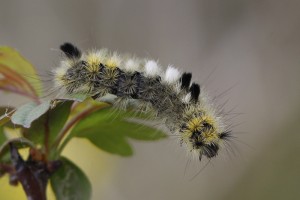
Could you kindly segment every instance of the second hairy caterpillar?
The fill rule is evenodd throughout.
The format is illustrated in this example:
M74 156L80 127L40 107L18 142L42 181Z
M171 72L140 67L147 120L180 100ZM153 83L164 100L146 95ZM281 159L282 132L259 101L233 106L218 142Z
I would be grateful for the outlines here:
M132 100L138 101L139 109L144 112L153 112L158 119L162 120L172 133L180 135L181 142L187 146L190 151L196 153L200 161L204 155L209 159L216 156L223 142L231 136L231 133L223 122L220 116L210 103L198 84L191 83L192 73L182 73L177 69L170 65L165 71L155 61L143 59L125 57L120 55L115 52L111 53L105 49L90 51L83 54L77 47L69 43L65 43L59 48L64 52L65 57L61 62L60 66L54 70L54 79L56 87L71 95L76 94L83 94L97 99L106 95L111 94L116 96L115 105L124 108Z

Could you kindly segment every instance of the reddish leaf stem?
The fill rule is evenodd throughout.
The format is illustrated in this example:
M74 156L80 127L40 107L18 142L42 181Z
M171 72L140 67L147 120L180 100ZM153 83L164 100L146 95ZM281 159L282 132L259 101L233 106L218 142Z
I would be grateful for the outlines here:
M54 141L56 142L54 142L52 147L55 148L59 146L57 145L59 145L61 141L71 128L81 119L93 112L99 109L99 107L93 107L91 108L86 110L75 117L68 123L67 124L61 131L58 135L57 139Z

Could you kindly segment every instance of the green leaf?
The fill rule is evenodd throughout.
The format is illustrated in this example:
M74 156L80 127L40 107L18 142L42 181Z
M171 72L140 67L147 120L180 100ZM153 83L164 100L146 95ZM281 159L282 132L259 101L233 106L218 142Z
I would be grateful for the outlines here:
M0 81L0 89L8 91L17 93L31 98L38 101L38 96L41 96L41 82L38 77L34 68L30 63L15 50L9 47L0 47L0 74L3 78Z
M38 118L42 115L49 109L50 105L50 100L48 101L46 101L40 104L34 103L36 102L31 102L24 105L17 109L17 111L13 114L11 119L14 124L21 125L26 128L29 128L32 122Z
M117 111L112 108L106 108L93 113L78 123L74 128L70 134L74 136L87 138L89 140L99 148L111 153L118 154L122 156L129 156L133 154L133 152L130 146L127 141L127 137L142 140L155 140L160 139L165 137L166 135L160 131L154 129L154 128L132 122L126 121L123 117L132 117L132 113L128 111Z
M35 142L36 143L40 143L44 142L44 140L46 133L49 134L48 142L49 142L50 146L54 140L54 139L63 127L69 116L72 103L74 103L71 101L67 101L63 102L60 102L56 103L55 107L49 110L37 119L31 124L30 128L24 129L23 133L24 137L28 138L30 140Z
M78 137L82 137L86 138L95 145L99 148L106 151L111 153L116 154L123 156L130 156L134 153L131 147L128 143L125 137L121 134L117 132L112 132L99 130L99 127L94 126L93 128L89 129L83 129L83 131L87 131L87 133Z
M53 174L52 175L50 179L51 185L57 200L89 200L91 197L91 184L86 176L81 170L80 168L76 166L76 165L66 158L62 157L61 159L62 163L62 166Z
M149 141L153 141L161 139L168 137L167 136L164 132L160 130L149 126L150 125L145 125L143 120L139 122L129 121L126 119L125 119L127 123L123 126L127 126L129 125L132 130L132 131L125 132L126 136L132 138L132 139ZM129 130L129 127L128 128Z
M121 155L122 156L129 156L133 154L132 148L131 148L123 134L119 130L119 132L109 130L111 129L110 124L105 123L105 117L102 111L107 109L103 109L93 113L78 123L74 128L71 133L72 136L83 137L89 140L99 148L108 152Z
M56 105L54 109L50 109L49 112L49 118L50 136L50 142L54 141L57 135L61 130L64 126L70 114L72 104L75 102L71 101L63 101L65 102L60 102Z
M2 148L4 149L0 151L0 163L6 163L10 161L10 156L9 151L6 151L9 149L5 149L5 147ZM0 147L3 146L7 139L4 133L4 127L0 126ZM1 174L0 172L0 176L1 178ZM1 152L2 151L4 152Z
M3 128L4 127L0 126L0 147L7 139L4 133Z
M69 119L58 135L54 143L54 148L58 147L59 146L58 154L56 155L59 155L67 144L71 139L73 136L72 134L68 134L76 124L87 116L88 116L92 113L98 110L106 108L111 106L110 104L102 102L96 101L90 98L88 98L82 102L76 103L72 107L72 108ZM61 143L62 139L64 141Z

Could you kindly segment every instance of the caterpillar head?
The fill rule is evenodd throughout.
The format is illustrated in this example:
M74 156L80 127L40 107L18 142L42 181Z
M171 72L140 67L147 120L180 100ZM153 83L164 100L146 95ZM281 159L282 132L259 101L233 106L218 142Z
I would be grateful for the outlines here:
M183 102L187 103L186 108L183 113L184 117L180 127L181 139L188 147L191 151L196 152L200 160L205 156L210 159L211 158L217 156L222 140L228 139L230 135L230 131L224 131L224 125L220 121L220 117L216 115L214 109L206 101L205 95L201 94L200 96L200 87L198 84L192 83L190 87L191 73L183 73L181 80L181 86L182 90L187 91L187 95L183 98Z
M210 116L203 112L194 117L188 119L183 125L181 130L182 134L182 139L188 146L191 150L197 152L201 161L203 155L209 158L215 157L218 153L220 146L221 140L222 140L228 137L230 133L228 132L221 131L218 123L214 117Z

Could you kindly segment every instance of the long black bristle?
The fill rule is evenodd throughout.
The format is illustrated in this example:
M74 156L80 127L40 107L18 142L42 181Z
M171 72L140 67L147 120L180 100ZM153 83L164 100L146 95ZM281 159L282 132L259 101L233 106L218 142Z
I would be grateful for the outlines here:
M193 83L190 88L191 96L192 99L196 102L197 102L200 94L200 86L197 84Z
M219 138L225 140L226 140L231 137L231 132L230 131L227 131L220 133Z
M70 43L65 43L61 45L60 48L65 54L68 58L80 58L81 56L81 52L77 47Z
M190 73L183 73L181 77L181 89L184 89L188 90L188 88L189 88L192 76L192 74Z
M219 146L219 145L215 143L210 143L212 144L205 145L204 148L204 153L203 153L207 158L211 158L216 156L218 154Z

